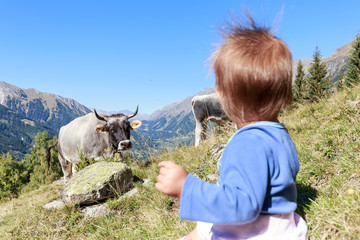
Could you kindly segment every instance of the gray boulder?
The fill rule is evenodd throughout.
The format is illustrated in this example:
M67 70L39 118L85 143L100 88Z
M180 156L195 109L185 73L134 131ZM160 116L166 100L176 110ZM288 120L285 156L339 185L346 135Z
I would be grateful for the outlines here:
M132 170L126 165L122 163L108 162L98 162L87 167L75 174L69 181L65 183L60 194L61 200L65 203L71 203L83 205L91 204L115 196L119 196L126 191L132 186L133 180Z
M84 219L85 218L91 217L89 218L95 217L99 217L107 215L112 213L115 214L116 212L115 210L111 210L105 205L107 204L102 204L100 205L96 205L88 206L80 210L84 215Z
M55 209L62 208L64 205L63 201L61 199L57 199L53 201L44 205L43 207L46 209Z

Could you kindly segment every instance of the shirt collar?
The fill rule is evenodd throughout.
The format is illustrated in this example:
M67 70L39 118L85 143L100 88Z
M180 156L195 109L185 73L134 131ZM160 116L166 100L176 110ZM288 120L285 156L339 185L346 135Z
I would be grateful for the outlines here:
M260 121L258 122L252 123L245 126L239 129L239 130L244 129L249 127L260 126L270 126L278 128L283 129L285 128L284 124L278 122L264 121Z

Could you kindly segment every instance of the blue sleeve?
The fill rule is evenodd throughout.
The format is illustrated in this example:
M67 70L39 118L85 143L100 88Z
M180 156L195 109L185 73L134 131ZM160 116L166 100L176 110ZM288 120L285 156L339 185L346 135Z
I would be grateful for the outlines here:
M180 218L196 221L202 221L220 224L239 223L246 223L255 220L260 213L266 196L268 183L269 169L268 159L271 155L261 139L253 134L245 138L238 136L233 137L229 142L225 148L219 169L220 177L218 183L212 184L201 180L189 174L183 187L180 203Z

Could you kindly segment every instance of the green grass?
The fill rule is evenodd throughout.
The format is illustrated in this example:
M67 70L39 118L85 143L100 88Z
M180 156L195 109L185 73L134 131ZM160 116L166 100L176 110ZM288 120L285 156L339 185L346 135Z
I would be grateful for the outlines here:
M297 212L307 221L310 239L359 239L360 231L360 115L359 109L352 109L346 101L351 100L360 100L360 87L349 90L345 90L315 104L307 104L283 113L280 120L286 125L298 151L300 162L300 171L297 178L298 194L298 207ZM156 190L154 186L146 187L136 183L139 193L135 196L118 201L114 200L107 200L108 207L118 210L118 213L96 218L84 218L78 206L67 206L60 210L46 210L42 208L44 204L58 198L61 186L55 184L41 187L35 191L23 194L17 198L0 205L0 238L5 239L175 239L184 235L194 228L195 223L178 219L179 203L177 199L163 195ZM217 161L211 157L211 146L215 143L226 143L232 132L231 130L224 133L212 135L210 139L198 147L182 147L171 153L165 153L160 156L150 159L147 164L130 162L134 175L142 179L150 179L155 183L158 170L158 163L163 160L170 160L182 165L190 172L205 180L207 175L217 173Z
M360 87L350 90L345 90L316 104L308 104L285 114L282 120L286 125L297 148L300 161L300 171L298 177L298 212L306 219L309 229L309 238L314 239L358 239L360 235L360 209L359 205L360 193L360 120L360 109L352 109L346 100L360 100Z

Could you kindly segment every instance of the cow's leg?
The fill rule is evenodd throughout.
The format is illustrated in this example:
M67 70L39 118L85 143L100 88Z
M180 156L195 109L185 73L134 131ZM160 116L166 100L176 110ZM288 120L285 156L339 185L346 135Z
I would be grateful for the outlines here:
M113 154L110 156L120 162L124 160L124 159L121 152L117 152Z
M64 176L64 182L67 182L71 176L71 163L67 161L63 155L61 146L58 143L58 157Z
M61 165L64 176L64 182L66 182L70 179L71 175L71 163L66 160L59 154L58 157L59 161Z
M201 140L201 136L202 128L201 123L198 121L196 121L195 134L195 146L199 146Z
M195 136L195 146L199 146L201 141L206 139L206 136L207 122L203 121L202 122L198 121L196 121Z
M71 169L71 176L69 177L72 177L77 171L76 170L76 166L78 165L71 163L70 164L70 168L68 169Z
M207 121L203 121L202 124L201 139L202 141L206 140L207 125Z

